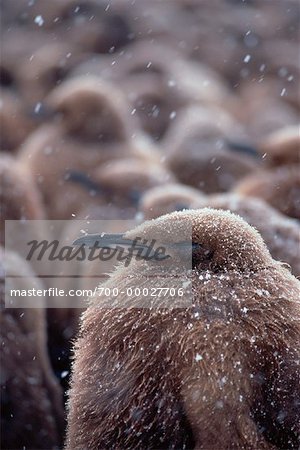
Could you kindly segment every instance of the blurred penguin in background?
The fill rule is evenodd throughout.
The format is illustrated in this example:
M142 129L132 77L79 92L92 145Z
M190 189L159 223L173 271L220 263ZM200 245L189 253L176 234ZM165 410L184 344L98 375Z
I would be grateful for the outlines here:
M281 212L281 213L293 218L300 220L300 165L293 164L255 173L244 179L235 187L234 191L239 194L245 196L256 197L262 199Z
M29 264L16 253L5 251L1 247L0 252L1 276L0 284L1 304L0 323L1 361L1 448L9 449L24 448L57 449L61 444L64 426L63 393L52 369L48 354L47 339L47 327L45 313L46 297L22 297L17 298L11 293L11 289L28 290L33 288L43 290L44 286L35 276ZM9 308L11 296L15 307ZM16 308L16 302L20 302L21 306Z
M51 124L44 125L31 135L24 144L20 156L21 163L27 167L42 194L48 219L67 219L81 207L86 206L78 200L78 187L68 181L73 171L82 171L88 177L102 164L113 159L119 159L123 157L131 157L147 161L155 161L156 156L150 152L150 146L143 138L138 136L138 128L134 128L134 119L126 113L128 105L119 90L96 78L80 80L72 80L60 86L52 92L49 98L49 103L56 116Z
M260 162L256 151L250 146L243 143L243 131L228 113L219 108L190 107L175 119L164 142L166 150L166 164L181 182L199 189L206 193L222 192L230 190L238 180L258 168Z

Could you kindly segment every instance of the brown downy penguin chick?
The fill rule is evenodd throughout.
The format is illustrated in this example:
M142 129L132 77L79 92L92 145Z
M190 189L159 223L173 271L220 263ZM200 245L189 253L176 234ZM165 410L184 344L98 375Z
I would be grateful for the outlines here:
M169 126L171 113L175 114L178 109L187 103L184 93L179 92L175 81L171 78L171 74L169 70L169 64L166 63L165 57L166 51L171 60L178 56L174 49L154 46L147 42L141 41L126 47L125 51L116 59L114 54L96 58L92 57L82 64L75 68L71 75L76 76L83 76L88 73L96 74L121 86L131 106L131 114L138 117L142 128L153 140L157 141L161 139Z
M1 93L0 123L1 135L0 146L0 150L15 153L17 152L19 146L26 137L32 131L33 127L23 110L20 100L17 98L5 93Z
M291 165L289 166L284 166L266 171L260 171L256 174L251 175L240 182L234 189L235 192L244 196L248 196L257 197L264 200L282 213L293 218L300 219L300 165Z
M38 0L31 4L27 2L23 2L23 8L19 6L18 16L14 17L13 24L15 25L16 18L22 21L24 30L35 31L35 35L39 38L46 37L48 41L53 40L60 42L70 42L75 51L99 52L102 53L108 52L112 48L118 48L128 42L131 30L130 25L122 13L112 5L107 9L107 4L93 0L87 0L78 2L77 0L54 0L48 5L42 0Z
M29 247L26 245L33 240L41 241L50 239L51 233L45 221L45 213L40 194L27 171L22 166L18 159L14 159L10 155L2 154L0 160L0 244L4 246L4 244L23 256L27 255ZM30 264L36 275L50 275L52 270L50 261L45 257L41 262L36 258L30 258ZM44 282L47 287L51 287L51 280L45 278ZM15 221L10 223L9 221Z
M200 191L194 188L180 184L174 184L161 185L148 190L142 197L139 205L139 209L142 214L144 219L147 220L153 219L171 212L184 210L185 209L191 209L192 204L199 202L204 201L205 197Z
M5 220L33 220L44 219L44 211L40 197L35 185L26 171L22 167L17 160L6 154L2 154L0 158L0 215L1 219L0 224L0 243L4 246Z
M114 54L109 54L98 56L97 55L89 56L85 61L80 64L71 72L71 76L80 77L90 74L99 76L104 79L112 81L117 84L125 82L132 78L136 80L156 80L157 84L164 82L171 81L171 77L170 64L167 63L165 56L166 52L170 57L170 61L180 58L180 53L171 46L167 45L162 41L159 46L155 45L147 40L142 40L131 43L123 51L119 52L117 59Z
M36 0L32 3L29 3L25 0L3 0L3 16L7 19L9 23L19 23L19 28L32 29L37 31L39 30L41 34L44 34L45 28L48 28L49 24L55 25L58 21L63 9L72 4L75 0L54 0L48 5L41 0ZM43 18L43 22L34 21L35 17L39 15ZM20 23L22 23L23 27L20 27ZM48 39L47 33L45 33Z
M189 208L194 209L207 207L215 209L220 209L229 211L240 216L252 226L258 230L272 255L273 259L286 263L290 266L292 274L296 277L300 277L300 261L299 257L300 239L300 224L295 220L287 217L263 201L257 198L244 197L234 194L225 194L221 195L214 195L196 200Z
M219 73L223 74L234 88L246 79L254 81L261 78L261 84L265 83L264 73L274 69L278 78L278 71L274 67L274 60L276 60L278 69L295 67L295 61L298 61L297 48L298 37L297 33L298 7L297 3L291 0L284 2L263 2L257 3L235 2L233 8L231 3L219 1L213 2L188 2L191 15L198 20L195 36L194 46L190 46L194 56L205 61ZM278 39L284 29L288 36L288 39ZM290 22L290 26L283 25L284 21ZM279 48L280 40L283 44ZM218 33L214 32L218 28Z
M117 87L94 76L68 80L55 89L47 99L47 105L56 115L57 122L62 127L64 132L72 137L88 142L95 142L101 144L116 144L125 142L132 138L132 134L138 132L137 124L132 115L128 104L123 94ZM109 153L109 149L105 149L104 153Z
M34 29L30 29L15 22L15 17L14 20L9 26L2 28L1 60L9 70L10 73L13 77L15 89L19 87L22 80L23 72L19 69L25 61L30 59L41 47L49 42L49 35L43 32L39 26L33 22L34 26ZM24 2L27 10L28 10L28 3ZM5 15L3 14L1 18Z
M290 164L300 164L300 131L299 126L289 126L276 131L263 139L261 141L258 146L258 149L262 155L265 155L265 160L269 165L274 166L278 166Z
M160 142L165 135L170 124L176 115L178 110L187 104L187 99L180 98L164 81L158 79L150 75L141 77L140 75L132 76L127 80L123 81L123 87L128 99L131 103L133 109L132 110L139 120L143 131L148 135L156 142Z
M229 94L222 79L206 65L186 60L182 56L178 51L161 40L158 47L149 42L137 42L125 56L114 70L121 73L121 83L124 87L146 130L157 140L161 140L179 109L192 103L220 105L229 100ZM165 58L167 53L170 57L167 63Z
M300 75L299 52L299 47L298 43L299 39L299 31L297 25L299 18L299 5L290 0L288 8L290 17L294 19L294 24L291 25L291 30L295 30L286 38L282 39L275 35L273 39L268 39L264 44L264 49L269 60L267 63L267 71L271 73L277 85L273 92L274 96L278 97L280 96L284 103L291 105L295 110L299 112L300 105L299 100L299 85Z
M49 340L52 342L53 356L53 365L57 371L66 372L70 372L70 351L71 343L78 331L79 327L79 318L81 314L86 307L85 294L81 297L68 297L69 303L64 297L64 308L61 303L61 297L53 298L53 308L48 312L50 332ZM133 218L136 213L134 208L129 208L123 209L119 206L111 204L95 205L90 204L90 206L76 214L76 219L69 220L61 233L60 240L62 246L72 246L73 241L82 233L86 231L87 224L96 223L100 220L108 225L110 233L116 232L120 232L120 222L126 221ZM93 290L101 283L106 280L116 264L116 260L102 261L97 260L93 261L84 260L79 262L73 259L67 263L64 261L58 262L57 272L62 276L56 280L55 286L59 289L63 289L67 292L72 289ZM113 229L113 221L115 221L117 228Z
M111 192L107 197L110 202L116 205L132 207L137 208L141 195L150 189L156 186L163 186L175 180L173 174L161 165L128 158L109 162L100 167L95 173L95 181L101 186L105 187L108 193Z
M71 171L82 171L88 176L101 164L112 159L118 159L122 157L136 157L142 160L155 160L155 153L146 140L139 136L139 129L135 125L134 119L130 114L130 109L122 95L116 88L95 78L87 78L83 80L72 80L63 84L52 92L48 101L56 113L56 121L49 125L42 126L25 141L20 156L22 162L30 171L42 194L48 218L53 219L65 219L70 218L74 208L86 206L78 204L77 193L77 187L68 181Z
M29 20L34 20L36 13L45 17L43 26L56 36L58 40L62 39L73 44L74 48L88 53L99 53L101 54L116 50L125 45L132 39L131 32L131 24L129 19L123 12L123 7L116 7L116 1L107 8L107 4L97 0L86 0L78 2L78 0L60 1L55 5L56 9L47 7L45 3L41 1L31 9L31 16ZM43 10L45 15L43 16Z
M272 259L259 234L243 220L228 212L203 209L173 213L145 223L124 236L128 241L139 237L163 244L170 257L161 261L132 260L128 267L120 266L102 287L119 289L119 297L96 296L83 316L80 334L75 347L75 357L69 402L68 429L65 449L87 448L92 449L126 448L155 449L161 448L234 449L247 448L251 449L298 448L299 440L300 409L298 400L300 387L299 354L300 313L299 304L299 281L279 263ZM184 267L181 250L192 233L192 270ZM155 296L159 287L176 289L183 288L183 296L176 295ZM151 296L141 296L142 288L154 289Z
M114 221L131 220L141 220L141 215L139 209L139 204L145 193L156 187L164 188L173 178L171 174L160 166L147 164L135 160L125 159L123 160L115 161L105 164L95 171L93 178L87 180L82 175L77 181L81 190L82 201L79 202L86 205L89 205L76 213L76 221L70 221L62 232L61 241L66 242L70 245L70 235L74 240L80 229L84 228L81 221L106 220ZM68 263L67 268L63 261L61 270L63 274L67 270L72 270L72 275L77 270L78 282L85 288L92 288L88 285L90 276L110 272L112 267L109 261L105 270L98 267L98 261L86 264ZM65 282L62 278L61 283L61 288L67 289ZM92 188L94 193L92 200L89 200ZM72 284L73 288L75 281L71 279L66 281ZM98 190L101 195L96 195ZM194 192L194 200L197 198Z
M66 186L68 190L72 190L73 197L66 208L65 197L58 197L55 204L56 211L64 211L68 217L82 215L80 211L84 210L84 217L89 216L92 212L94 208L104 208L101 214L101 218L112 219L129 219L134 218L138 210L138 203L143 193L150 188L155 186L162 185L174 180L172 173L155 163L146 162L135 158L126 158L118 160L114 160L103 164L99 167L91 168L87 171L70 171L66 182L72 187ZM113 206L114 208L110 210L107 206Z
M255 73L260 64L264 61L261 46L256 44L261 41L261 35L266 33L265 28L267 17L254 7L239 3L232 4L219 1L215 2L185 2L188 11L197 24L192 35L194 38L194 43L189 47L193 57L205 62L217 72L226 77L231 86L235 87L245 76ZM252 44L251 50L245 45L245 41L250 33L250 45ZM245 64L244 58L251 51L252 58ZM214 32L218 28L218 33Z
M242 131L229 115L219 108L209 108L191 107L179 113L165 138L164 143L166 150L166 164L181 182L199 189L207 193L227 191L241 178L248 174L258 167L259 161L254 150L248 145L243 144Z
M210 71L204 66L188 63L182 60L173 61L172 67L167 71L157 74L158 69L153 62L153 72L146 70L150 63L150 70L152 66L151 58L148 58L140 68L138 64L132 68L133 73L122 81L122 85L133 108L140 120L143 130L148 134L156 141L162 141L178 112L183 108L192 103L198 103L202 105L209 104L220 104L226 97L227 92L222 92L222 85L219 86L214 78L214 73L210 74ZM219 96L215 96L218 92Z
M163 86L166 94L170 93L182 100L189 102L209 103L220 105L228 98L229 93L221 76L207 66L190 60L185 60L182 56L182 52L177 49L174 44L170 45L165 39L161 38L158 45L148 40L141 40L133 43L128 46L115 59L115 55L106 55L90 58L74 69L73 75L83 76L87 73L100 76L105 79L110 80L125 86L132 79L132 88L134 81L140 83L143 79L145 82L155 80L159 86ZM165 54L171 58L166 62Z
M284 101L284 97L280 96L280 93L285 91L277 85L278 80L266 75L263 83L258 82L254 83L248 82L243 84L237 93L239 98L239 101L234 115L244 124L251 139L256 142L260 142L268 135L288 126L297 126L299 121L297 110L288 103Z
M33 114L39 115L41 111L43 115L43 104L40 105L52 89L54 89L62 83L72 69L80 60L81 56L80 52L74 50L72 44L59 42L60 43L49 43L35 51L33 59L25 60L21 67L22 75L20 82L20 88L23 98L32 109Z
M38 192L28 173L24 169L18 160L14 159L8 155L3 155L0 159L0 242L3 246L5 242L5 220L20 221L25 226L22 228L18 227L14 224L10 224L8 230L8 236L6 236L6 245L23 254L27 242L29 242L33 239L40 241L49 240L50 236L50 232L46 224L42 219L45 219L45 212ZM30 261L30 265L37 275L51 275L52 271L51 263L45 258L41 261L33 257ZM46 287L51 287L51 279L48 284L47 279L44 279ZM49 314L49 328L51 333L51 314ZM30 229L25 223L30 220Z
M173 179L172 175L160 166L152 164L146 164L136 160L124 159L105 164L95 171L91 178L87 179L83 174L77 174L77 179L73 181L78 185L78 204L87 206L80 210L73 210L77 220L69 221L63 230L60 239L63 245L71 245L80 232L85 227L82 222L97 220L121 221L133 219L134 221L141 219L138 210L139 203L144 193L155 186L163 186ZM70 289L93 289L108 276L116 264L116 260L99 263L99 260L78 262L74 260L67 263L58 261L59 273L65 276L56 281L56 286L66 292ZM69 339L76 334L80 310L75 298L70 298L69 308L59 308L49 312L53 318L52 323L53 335L61 336L65 347L69 347ZM62 299L57 298L58 306Z
M10 449L18 449L22 448L31 449L58 449L62 440L64 424L63 397L61 389L51 367L48 354L45 312L45 297L22 297L23 306L26 301L27 308L6 308L5 303L5 290L6 292L8 305L10 300L10 289L30 290L34 289L45 289L41 282L36 278L27 262L15 253L6 250L4 255L4 249L0 247L0 286L1 308L0 314L1 370L1 448ZM13 297L14 306L18 304L18 298ZM4 279L6 275L5 284L4 288Z
M74 69L72 76L83 76L88 73L97 74L107 80L112 80L123 88L132 106L133 113L139 117L143 130L156 141L160 141L163 137L179 109L191 103L210 104L222 104L227 102L229 95L221 77L218 77L216 73L203 64L184 60L178 50L161 39L158 46L148 41L139 41L125 48L117 58L113 55L96 58L92 57ZM165 57L167 53L169 57L167 62Z
M34 123L23 104L18 92L14 75L8 68L2 66L0 69L0 94L1 98L0 117L0 127L1 131L0 148L3 151L16 152L19 146L22 142L34 128Z

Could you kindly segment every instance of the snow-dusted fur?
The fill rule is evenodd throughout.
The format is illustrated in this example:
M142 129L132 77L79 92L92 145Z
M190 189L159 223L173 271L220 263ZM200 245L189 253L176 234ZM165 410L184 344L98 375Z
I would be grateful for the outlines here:
M104 286L124 290L130 286L146 287L173 286L184 286L187 305L183 306L180 298L140 298L121 295L117 298L95 297L84 314L80 334L75 347L75 359L69 401L68 433L65 448L69 450L80 449L175 449L183 448L212 449L298 449L300 416L299 409L299 336L300 331L299 282L279 263L273 260L259 234L243 220L228 212L204 209L172 213L144 224L127 234L128 239L137 236L154 238L164 243L182 241L191 225L193 242L203 245L193 255L193 270L182 270L181 276L168 278L150 275L154 265L143 261L136 261L127 268L120 266ZM171 271L170 259L166 259L166 273Z
M278 211L262 200L252 197L245 197L235 194L227 193L225 194L209 196L205 198L200 198L192 204L192 208L199 208L208 207L216 209L228 210L233 213L238 215L259 231L272 256L275 260L287 263L290 267L292 274L298 278L300 275L300 260L299 256L300 240L300 225L299 221L286 216Z

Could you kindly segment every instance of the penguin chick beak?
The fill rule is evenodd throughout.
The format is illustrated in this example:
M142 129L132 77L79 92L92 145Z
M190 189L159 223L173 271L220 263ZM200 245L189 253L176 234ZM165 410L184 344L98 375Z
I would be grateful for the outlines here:
M257 150L257 149L246 143L239 142L235 141L226 141L226 143L228 147L229 150L247 155L252 157L257 158L260 156L258 151Z
M65 173L65 180L82 186L83 187L88 191L93 191L98 194L103 194L105 193L104 189L99 186L96 182L89 178L89 176L84 173L80 171L74 171L72 170Z
M27 115L33 120L37 122L40 122L49 121L53 119L55 115L55 112L49 107L44 104L45 103L40 102L39 104L38 102L34 109L31 109L27 111Z
M142 196L141 192L135 189L130 190L130 191L128 195L129 199L132 203L134 206L138 207L140 200Z
M149 245L144 241L139 243L139 237L134 240L124 238L122 234L110 234L102 233L100 234L90 234L77 238L73 243L74 246L80 246L82 245L97 248L113 248L117 246L130 249L131 253L136 253L142 259L146 259L153 256L155 253L154 243L152 240ZM197 262L198 263L207 259L209 260L211 256L210 252L206 251L201 244L190 241L182 241L174 243L160 243L165 249L167 253L163 259L172 258L172 254L183 261L190 259L194 268Z
M91 248L91 247L100 249L101 248L110 248L108 249L116 248L127 249L127 253L131 255L135 255L141 259L149 260L150 259L155 259L156 251L155 246L155 242L153 239L150 244L139 242L140 238L137 238L133 240L124 238L122 234L107 234L104 233L100 234L92 234L80 237L73 242L73 246L78 246L85 245ZM170 255L165 255L165 259L170 257Z
M132 245L133 241L132 240L123 238L123 234L110 234L102 233L100 234L88 234L84 236L77 238L73 243L74 247L75 246L85 245L90 247L95 246L98 248L109 248L117 245L128 246Z
M139 247L148 248L149 246L144 243L140 243L134 240L130 239L125 239L123 234L110 234L102 233L100 234L88 234L84 236L77 238L73 243L74 246L84 245L89 246L94 246L96 243L99 248L108 247L119 245L130 246L134 244ZM162 243L167 247L181 249L191 246L192 249L198 249L202 246L197 243L193 243L190 241L181 241L174 243Z

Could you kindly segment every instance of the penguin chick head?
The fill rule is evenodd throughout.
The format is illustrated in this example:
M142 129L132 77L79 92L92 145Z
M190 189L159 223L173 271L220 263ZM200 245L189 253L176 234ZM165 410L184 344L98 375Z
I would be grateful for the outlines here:
M160 185L146 191L142 198L139 206L142 213L146 220L153 219L171 212L191 209L191 205L194 203L204 201L204 195L197 189L184 185L173 183L164 185Z
M58 87L49 95L48 102L49 106L61 116L62 125L67 133L85 140L94 140L106 143L115 143L127 141L131 129L130 124L123 118L129 116L128 106L125 100L115 87L94 77L87 77L83 79L79 78L63 83Z
M124 234L126 239L133 239L137 237L150 241L154 239L157 244L164 245L171 257L165 260L169 265L174 255L177 261L181 259L180 250L185 242L187 246L186 250L192 259L192 269L199 271L208 269L214 272L226 272L232 270L243 272L255 271L275 264L268 250L258 232L241 218L229 212L204 208L205 209L175 212L144 223L133 230Z
M260 152L265 155L268 163L272 166L278 166L288 164L295 164L299 163L300 159L299 148L300 150L300 141L299 126L289 126L278 130L270 134L267 138L263 139L259 147Z

